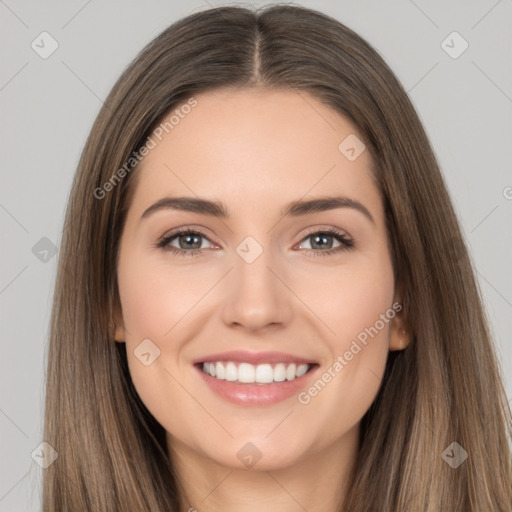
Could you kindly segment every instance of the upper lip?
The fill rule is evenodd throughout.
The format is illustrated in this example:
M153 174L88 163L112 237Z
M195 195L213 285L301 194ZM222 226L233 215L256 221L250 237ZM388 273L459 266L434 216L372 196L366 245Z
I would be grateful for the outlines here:
M243 362L255 365L265 363L281 363L314 364L316 363L312 360L281 352L272 351L264 352L259 352L239 351L229 351L210 355L199 358L194 361L194 364L206 362L229 361L242 363Z

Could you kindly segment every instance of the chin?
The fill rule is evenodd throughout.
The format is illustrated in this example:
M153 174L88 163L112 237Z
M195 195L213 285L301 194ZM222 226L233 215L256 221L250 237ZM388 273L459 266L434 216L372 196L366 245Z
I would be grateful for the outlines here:
M297 447L296 439L288 445L283 444L282 439L272 440L261 434L260 436L237 437L236 439L230 439L229 442L218 444L220 450L213 453L209 450L205 455L219 465L233 469L253 471L273 471L290 468L297 464L301 458L305 456L307 450Z

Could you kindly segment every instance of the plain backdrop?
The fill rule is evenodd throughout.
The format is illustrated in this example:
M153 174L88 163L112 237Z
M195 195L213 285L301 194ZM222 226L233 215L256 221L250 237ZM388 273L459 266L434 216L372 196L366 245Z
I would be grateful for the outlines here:
M180 17L213 6L228 5L213 0L182 2L174 0L124 1L74 0L65 2L0 0L0 35L1 47L0 108L1 173L0 218L2 233L0 277L1 324L0 451L0 511L39 511L42 470L30 456L41 442L45 363L50 312L65 205L80 154L99 107L123 69L152 38ZM325 12L354 29L379 51L407 90L426 129L440 163L470 249L502 365L508 397L512 397L512 350L509 339L512 326L512 174L511 169L512 115L512 2L508 0L396 1L328 0L293 2Z

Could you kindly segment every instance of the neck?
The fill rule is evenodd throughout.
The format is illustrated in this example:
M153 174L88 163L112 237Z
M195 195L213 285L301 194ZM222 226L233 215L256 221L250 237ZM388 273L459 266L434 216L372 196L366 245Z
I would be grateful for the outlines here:
M244 469L224 466L168 436L168 444L176 474L181 488L181 512L254 512L263 510L270 512L340 512L342 502L348 489L347 485L355 465L359 436L359 425L356 426L335 443L316 450L312 448L288 467L276 467L270 470Z

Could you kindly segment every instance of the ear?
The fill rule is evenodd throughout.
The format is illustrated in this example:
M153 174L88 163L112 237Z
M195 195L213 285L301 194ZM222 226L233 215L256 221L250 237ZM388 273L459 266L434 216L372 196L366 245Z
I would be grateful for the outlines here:
M403 305L403 294L400 289L395 295L395 299L393 305L393 310L395 311L395 315L390 322L390 329L389 350L392 351L405 349L409 345L412 334L406 318L405 317Z
M125 342L126 330L124 324L121 305L117 301L113 308L113 311L110 324L110 331L111 335L116 342Z

